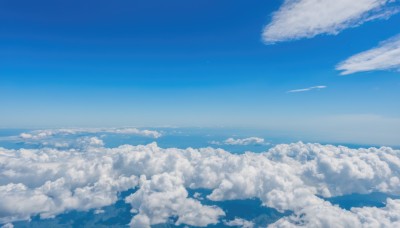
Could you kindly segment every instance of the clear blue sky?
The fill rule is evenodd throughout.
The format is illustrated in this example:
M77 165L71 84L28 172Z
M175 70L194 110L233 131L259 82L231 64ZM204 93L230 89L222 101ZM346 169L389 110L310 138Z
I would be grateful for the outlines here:
M129 125L138 126L202 126L255 127L279 131L300 131L312 134L326 134L341 126L359 130L360 135L371 129L377 129L386 135L394 134L393 126L400 126L400 76L397 70L363 72L342 76L335 68L337 64L358 53L374 48L381 42L400 33L400 14L393 15L388 19L368 21L357 27L345 29L336 35L322 34L307 38L271 43L263 42L262 31L273 20L272 15L282 7L283 1L188 1L184 0L156 1L119 0L115 1L93 0L88 1L20 0L2 0L0 7L0 127L115 126ZM288 91L322 85L327 88L294 93Z

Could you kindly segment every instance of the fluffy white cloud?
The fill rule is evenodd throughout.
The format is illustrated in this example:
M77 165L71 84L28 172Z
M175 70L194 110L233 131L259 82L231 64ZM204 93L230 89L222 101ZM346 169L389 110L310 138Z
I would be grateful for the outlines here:
M352 208L352 212L356 214L362 224L367 224L371 227L400 227L400 200L396 200L388 199L386 205L386 207L382 208L369 207L359 208Z
M270 226L270 228L284 228L307 227L333 227L342 227L346 228L359 227L383 227L388 228L395 227L399 227L400 223L400 200L394 200L388 199L387 202L386 207L382 208L371 207L353 208L349 211L342 209L327 202L318 205L314 205L295 212L295 214L291 216L282 218Z
M4 225L0 228L13 228L14 227L12 223L8 223Z
M66 128L64 129L55 129L41 130L37 130L27 133L21 133L19 138L26 139L36 140L43 139L58 135L71 135L87 133L100 133L123 134L128 134L137 135L155 138L158 138L162 136L161 132L149 130L143 130L135 128Z
M83 147L99 147L104 146L104 142L100 139L96 137L80 137L82 138L78 138L77 141L78 145L82 146ZM56 144L56 147L63 147L61 146L57 146Z
M313 90L318 90L327 88L327 86L315 86L311 87L300 89L290 90L286 92L291 93L305 92Z
M266 144L265 140L263 138L255 137L248 137L250 138L237 139L233 138L229 138L223 141L224 142L212 141L211 144L218 145L259 145Z
M240 218L235 218L234 220L226 221L224 221L224 225L231 227L237 227L248 228L252 228L254 227L254 223L250 221L245 220Z
M194 226L204 226L217 223L224 213L220 208L201 204L199 200L188 196L187 188L195 189L202 188L213 190L206 198L215 201L238 199L260 198L264 206L273 207L280 211L291 210L295 214L281 220L274 225L291 224L298 219L310 224L336 221L345 224L358 220L358 215L367 213L365 209L346 211L328 203L315 195L328 197L355 193L384 192L392 194L400 194L400 151L389 148L352 149L327 145L295 143L279 145L264 153L233 154L221 149L206 148L194 149L160 148L155 143L137 146L125 145L114 148L105 148L95 139L85 138L86 146L65 150L51 148L8 150L0 147L0 223L29 219L31 216L38 215L45 219L70 210L82 210L97 209L115 203L119 192L134 188L139 189L125 199L133 207L131 227L148 227L154 224L169 222L171 218L176 218L175 224L186 224ZM398 201L389 201L392 206L382 209L387 212L376 211L372 208L367 208L372 216L370 220L360 222L373 225L377 213L391 221L396 221L392 217ZM321 207L326 208L320 216L313 217L313 213L319 212ZM343 212L347 217L343 221L336 215Z
M368 21L380 18L386 18L398 12L396 1L390 0L312 0L286 0L278 11L273 14L271 23L266 26L263 32L263 40L268 43L304 38L310 38L320 34L337 34L342 30L347 28L356 26Z
M183 184L183 180L177 175L173 175L165 173L154 175L151 180L147 180L142 175L140 188L137 192L126 198L126 202L132 204L132 212L137 213L131 221L131 227L148 227L153 224L167 223L171 216L177 216L178 218L176 225L184 224L203 227L212 224L217 224L219 221L219 217L226 214L218 207L204 206L198 201L194 199L188 198L188 193Z
M24 220L28 219L32 216L38 214L43 218L51 217L69 210L86 210L94 208L100 208L114 203L117 199L117 193L123 191L134 188L138 183L136 175L125 175L124 171L118 167L114 167L115 163L110 157L104 156L101 148L86 146L85 152L73 149L64 151L48 148L37 150L12 150L0 149L0 198L2 203L0 205L0 223L18 220Z
M338 65L335 69L342 71L341 75L346 75L359 72L363 72L377 70L389 70L391 69L396 70L400 70L400 35L383 42L377 47L367 51L354 55Z
M298 144L284 144L276 146L269 151L268 156L271 160L281 162L296 168L298 174L305 183L309 186L314 186L318 194L327 197L357 193L368 193L372 191L393 193L397 194L400 193L400 151L385 147L380 148L358 149L351 149L341 146L338 147L330 145L322 146L318 144Z

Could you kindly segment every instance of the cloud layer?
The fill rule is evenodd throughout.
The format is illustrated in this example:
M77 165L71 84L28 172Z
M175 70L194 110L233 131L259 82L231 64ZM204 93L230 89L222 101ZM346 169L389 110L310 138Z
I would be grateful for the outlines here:
M341 74L346 75L359 72L363 72L377 70L400 70L400 35L399 35L386 41L382 42L379 46L367 51L354 55L338 65L335 69L342 71Z
M267 144L263 138L255 137L251 137L247 138L236 138L238 139L233 138L229 138L223 141L224 142L212 141L211 144L218 145L256 145L260 145Z
M158 138L162 136L161 132L150 130L143 130L135 128L66 128L64 129L58 129L38 130L26 133L21 133L20 136L21 139L33 140L37 140L44 139L52 137L59 135L72 135L90 133L94 134L95 133L104 133L117 134L138 135L147 137Z
M388 225L397 225L400 220L399 216L400 200L388 200L386 208L357 208L347 211L324 200L316 195L327 197L358 193L381 192L400 195L400 151L386 147L365 149L351 149L340 146L296 143L279 145L264 153L233 154L221 149L208 148L194 149L160 148L155 143L137 146L125 145L114 148L105 148L99 138L81 140L86 146L62 150L51 148L13 150L0 148L0 223L24 220L36 215L47 218L72 210L83 210L98 209L116 202L119 192L134 188L138 189L124 200L132 206L131 227L148 227L153 224L171 223L171 218L176 218L173 223L200 226L219 223L226 213L216 206L203 205L198 199L189 197L187 189L209 189L213 191L206 197L214 202L235 199L259 198L264 205L281 211L292 210L294 215L280 219L274 226L279 227L287 227L305 224L327 224L331 222L345 226L351 224L360 224L372 226L380 221ZM240 223L252 226L244 220L237 219L225 222L232 225Z
M278 11L273 14L272 21L265 28L263 32L263 40L268 43L305 38L310 38L320 34L337 34L342 30L351 27L357 26L371 20L382 18L386 18L398 12L395 1L389 0L334 0L286 0Z

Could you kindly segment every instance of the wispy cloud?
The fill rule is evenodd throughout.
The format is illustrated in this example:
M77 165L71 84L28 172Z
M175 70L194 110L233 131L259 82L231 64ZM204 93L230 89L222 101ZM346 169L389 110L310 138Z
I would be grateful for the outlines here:
M266 26L263 32L263 40L268 43L305 38L310 38L320 34L337 34L344 29L360 25L367 21L378 19L382 19L388 18L399 11L399 6L398 1L386 0L322 0L286 0L278 11L274 13L271 23Z
M155 138L158 138L162 136L160 132L152 130L143 130L135 128L128 127L126 128L71 128L57 129L37 130L27 133L25 132L20 134L20 139L35 140L43 139L59 135L71 135L91 133L93 134L96 133L122 134L131 135L137 135Z
M400 69L400 35L392 38L381 43L381 44L374 48L364 52L362 52L351 57L339 64L335 69L342 71L341 74L346 75L359 72L363 72L377 70L381 70Z
M305 92L313 90L318 90L327 88L327 86L321 85L319 86L315 86L306 88L291 90L287 91L287 93L294 93Z
M256 145L263 145L267 144L263 138L255 137L251 137L247 138L244 138L240 139L240 138L237 139L233 138L229 138L223 141L224 142L212 141L211 144L218 145Z

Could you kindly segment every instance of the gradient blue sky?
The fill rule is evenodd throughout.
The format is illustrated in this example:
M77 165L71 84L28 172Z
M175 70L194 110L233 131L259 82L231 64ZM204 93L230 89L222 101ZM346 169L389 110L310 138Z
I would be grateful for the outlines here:
M186 1L182 0L160 1L149 0L143 1L130 0L106 1L2 0L0 4L0 127L117 126L192 126L209 127L213 126L263 128L273 131L300 132L312 138L317 135L331 136L335 139L352 137L384 144L392 144L399 139L397 135L400 124L400 77L398 71L377 71L341 76L334 66L353 55L375 47L381 42L399 33L400 13L388 19L372 21L355 28L347 29L336 35L320 35L316 37L267 45L262 40L262 29L271 21L272 13L282 5L283 1ZM287 93L287 91L323 85L328 88L298 93Z

